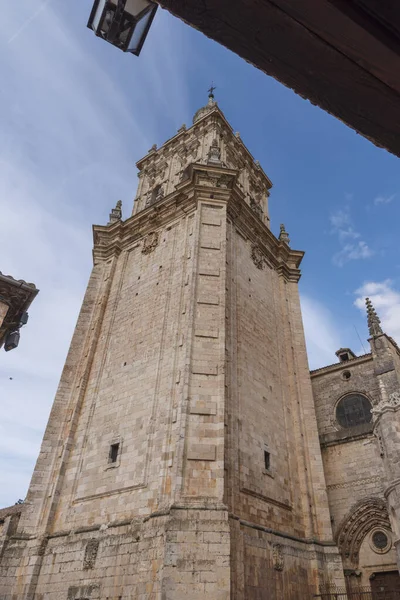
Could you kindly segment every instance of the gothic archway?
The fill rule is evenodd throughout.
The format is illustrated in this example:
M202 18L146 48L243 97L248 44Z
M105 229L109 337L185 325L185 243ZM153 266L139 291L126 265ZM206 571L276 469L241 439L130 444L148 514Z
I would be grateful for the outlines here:
M343 520L335 537L340 552L342 556L344 568L357 568L359 560L359 553L361 545L366 535L373 529L379 527L390 530L391 528L386 503L383 499L377 498L367 498L357 503Z

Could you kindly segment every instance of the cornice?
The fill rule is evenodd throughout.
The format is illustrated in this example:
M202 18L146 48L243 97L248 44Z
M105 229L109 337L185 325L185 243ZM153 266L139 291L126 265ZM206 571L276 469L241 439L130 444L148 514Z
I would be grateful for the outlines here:
M329 365L310 371L310 375L312 378L331 372L345 370L351 367L356 366L365 362L372 361L372 353L368 353L349 360L345 362L340 362Z
M232 190L232 196L228 205L228 215L235 227L245 239L249 240L253 247L256 247L264 258L266 263L288 281L298 282L300 278L301 274L299 267L304 255L304 251L293 250L284 242L279 240L256 215L246 202L242 192L237 187Z
M162 227L166 226L177 218L182 216L182 212L186 214L195 209L195 204L194 199L177 191L149 207L132 216L125 221L118 221L110 225L93 225L93 258L94 264L107 260L114 256L118 256L122 251L141 239L146 235Z
M218 202L226 202L228 217L243 237L250 242L252 254L256 259L259 268L263 268L266 263L288 281L298 282L301 274L299 268L304 252L292 250L286 242L277 239L246 202L243 193L237 185L238 171L221 166L195 163L190 166L187 178L176 186L176 191L132 216L124 222L120 221L104 226L93 225L94 246L93 255L95 264L118 255L123 250L159 228L164 227L181 216L195 210L199 201Z
M9 275L5 275L0 270L0 282L6 283L13 287L20 288L25 290L29 290L37 294L38 292L37 288L36 288L35 284L26 282L22 279L18 280Z

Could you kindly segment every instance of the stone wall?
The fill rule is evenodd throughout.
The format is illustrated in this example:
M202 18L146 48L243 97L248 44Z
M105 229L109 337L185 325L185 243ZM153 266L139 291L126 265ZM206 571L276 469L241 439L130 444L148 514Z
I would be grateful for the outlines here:
M229 599L229 533L226 513L219 511L189 511L185 509L172 511L164 516L157 516L128 523L111 523L107 526L97 527L86 527L86 531L75 531L54 534L42 545L40 573L35 588L34 600L79 600L84 597L93 600L154 600L162 598L166 600L185 600L189 589L191 599L210 597L223 600ZM20 583L14 587L12 596L7 592L7 588L0 587L0 597L15 600L29 596L27 587L17 575L22 571L27 573L33 570L37 547L35 543L13 539L9 546L8 557L10 573L13 563L19 566L11 571Z
M186 597L189 585L192 598L214 597L228 600L230 585L228 513L223 505L224 449L224 373L225 203L198 204L198 211L181 212L165 226L154 227L113 258L96 262L39 457L18 535L10 539L3 563L5 598L20 597L71 598L154 598L177 599ZM99 558L88 574L84 556L87 542ZM116 459L112 461L111 446L118 444Z
M262 237L254 239L237 218L228 226L227 281L227 455L226 500L231 511L232 559L232 597L236 600L261 598L266 589L271 597L294 600L307 597L323 583L331 581L344 586L341 560L333 543L324 475L306 354L297 286L298 272L289 277L284 275L270 262L263 244L268 247L269 241ZM310 540L316 540L320 545L315 546Z
M328 501L305 345L297 283L302 252L290 249L286 236L278 239L269 231L266 198L271 183L216 107L189 132L183 130L158 151L154 149L138 164L142 174L133 216L123 223L116 208L108 226L94 226L94 266L20 522L8 539L2 563L4 576L1 600L117 599L160 600L256 600L265 595L281 600L299 600L315 592L322 583L344 584L341 560L332 538ZM166 185L163 194L153 199L154 186Z
M376 365L372 354L367 354L358 358L315 371L311 374L324 468L327 486L331 520L335 538L343 555L344 568L351 577L347 585L369 585L369 578L374 570L395 570L394 550L382 556L371 544L370 538L376 527L391 534L384 494L384 467L382 457L382 449L377 438L373 433L373 419L368 423L344 429L337 420L336 409L339 401L348 394L359 393L368 398L372 406L376 406L380 399L379 383L376 374Z
M372 418L370 424L349 429L343 429L336 420L336 408L339 400L349 393L360 393L366 396L374 406L379 400L379 387L374 372L374 365L371 354L357 359L313 372L312 380L319 434L322 446L322 453L327 486L331 518L335 531L352 507L364 497L382 496L383 490L382 484L383 468L377 441L372 432L373 427Z

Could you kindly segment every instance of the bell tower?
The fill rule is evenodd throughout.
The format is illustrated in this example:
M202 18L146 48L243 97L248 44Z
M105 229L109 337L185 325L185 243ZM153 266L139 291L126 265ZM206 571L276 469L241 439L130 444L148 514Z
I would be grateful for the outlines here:
M3 551L0 598L92 599L193 600L252 600L264 594L277 600L302 600L313 595L321 584L343 584L342 564L332 534L307 360L297 285L303 253L292 249L284 225L277 239L269 229L268 198L272 183L219 109L211 89L208 104L196 112L191 128L183 127L159 149L154 145L138 163L139 183L132 216L123 222L120 203L113 209L107 226L94 226L94 265L22 515Z

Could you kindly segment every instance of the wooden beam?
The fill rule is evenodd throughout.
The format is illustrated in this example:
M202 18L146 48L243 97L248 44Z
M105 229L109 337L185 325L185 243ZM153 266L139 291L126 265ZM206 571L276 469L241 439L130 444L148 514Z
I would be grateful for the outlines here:
M162 6L211 38L227 47L254 65L341 120L376 144L400 156L400 52L396 52L396 39L392 30L388 35L386 45L383 26L379 22L380 36L363 26L362 19L353 18L339 9L332 0L244 0L158 0Z

